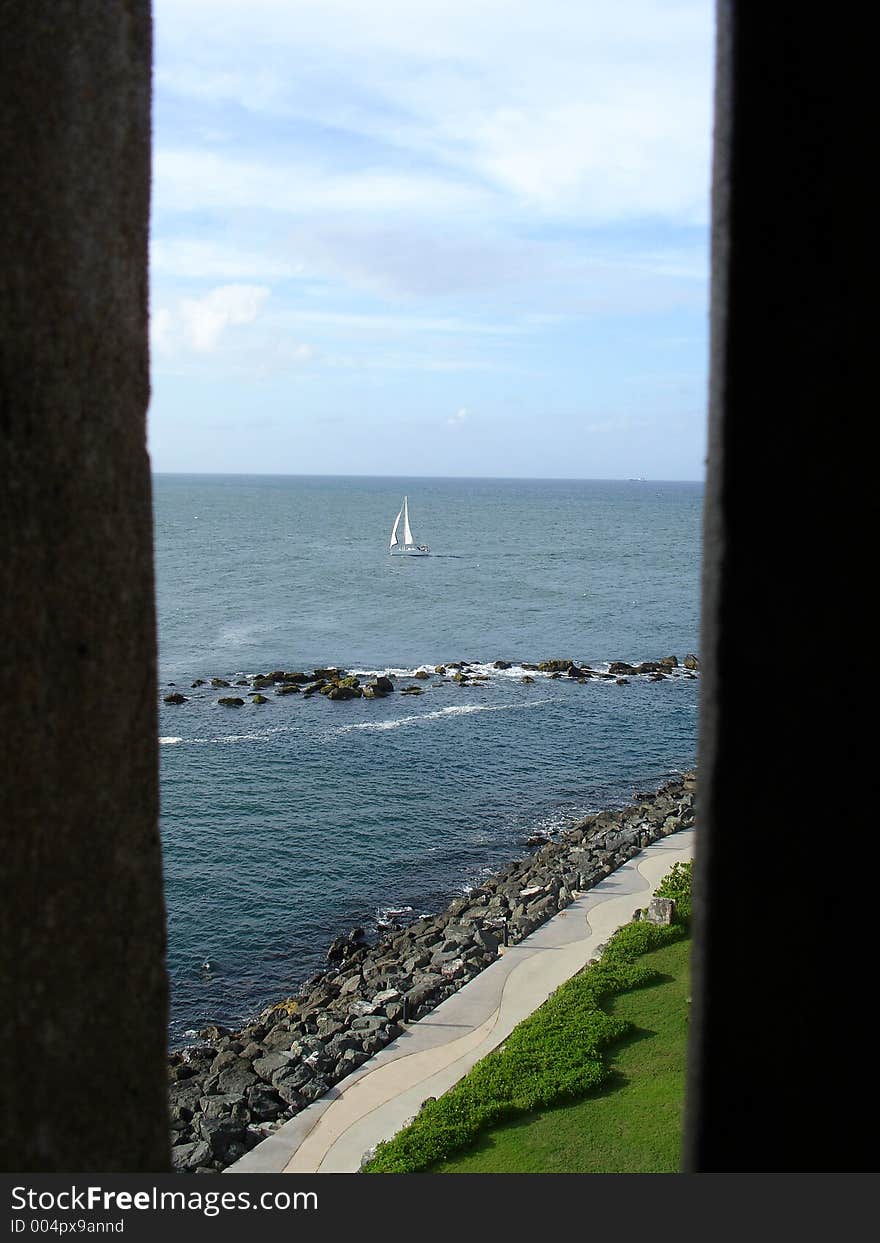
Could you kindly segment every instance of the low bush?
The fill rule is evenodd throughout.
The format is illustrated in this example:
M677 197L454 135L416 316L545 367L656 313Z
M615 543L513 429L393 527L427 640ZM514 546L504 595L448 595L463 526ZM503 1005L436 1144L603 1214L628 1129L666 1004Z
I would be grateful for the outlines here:
M676 900L676 922L665 926L639 920L622 927L610 939L600 959L566 982L535 1012L515 1028L502 1045L487 1056L441 1098L427 1102L412 1123L389 1141L379 1145L372 1160L363 1168L366 1173L413 1173L470 1145L482 1131L504 1119L580 1097L602 1085L611 1074L603 1051L633 1028L631 1024L606 1013L601 1003L616 994L654 982L658 972L639 963L640 956L686 936L690 904L691 865L676 864L656 892Z

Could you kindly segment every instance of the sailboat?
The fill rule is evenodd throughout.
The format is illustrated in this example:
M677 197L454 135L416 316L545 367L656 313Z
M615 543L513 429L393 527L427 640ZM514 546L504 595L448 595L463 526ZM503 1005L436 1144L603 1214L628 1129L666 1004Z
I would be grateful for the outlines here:
M425 545L419 545L415 544L409 522L408 509L408 500L405 496L400 510L395 520L391 535L389 551L391 555L423 556L430 555L430 549ZM402 542L398 539L398 533L402 518L403 522L403 537Z

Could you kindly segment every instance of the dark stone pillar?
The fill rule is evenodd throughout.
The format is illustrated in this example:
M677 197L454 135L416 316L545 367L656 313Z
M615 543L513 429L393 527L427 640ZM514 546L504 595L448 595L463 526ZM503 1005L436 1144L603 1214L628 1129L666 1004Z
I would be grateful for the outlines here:
M149 465L144 440L149 391L147 336L147 250L149 207L151 25L149 0L0 0L0 423L3 456L0 726L4 741L0 926L0 964L4 994L0 1008L0 1166L7 1171L157 1171L168 1167L164 1053L167 1015L161 858L157 823L156 660Z
M713 221L710 447L705 519L697 867L696 952L686 1156L691 1171L865 1171L876 1161L872 1110L865 1107L863 1068L873 1064L862 999L868 942L858 937L871 899L858 888L859 827L865 820L863 777L872 770L853 710L862 693L859 598L866 571L859 563L858 438L839 329L846 305L832 231L832 203L846 191L834 174L837 43L848 29L795 7L723 3L719 4Z

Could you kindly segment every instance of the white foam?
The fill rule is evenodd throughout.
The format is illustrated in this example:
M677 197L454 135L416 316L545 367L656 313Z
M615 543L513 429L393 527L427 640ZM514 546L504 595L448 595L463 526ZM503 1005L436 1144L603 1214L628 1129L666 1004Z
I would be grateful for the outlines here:
M184 740L180 737L158 737L159 745L172 745L180 743Z
M519 711L542 706L544 704L558 701L559 697L553 696L528 703L490 706L486 705L458 705L444 708L425 713L385 721L356 723L339 727L328 732L339 734L362 730L382 731L395 729L406 725L419 724L446 717L468 715L485 712Z

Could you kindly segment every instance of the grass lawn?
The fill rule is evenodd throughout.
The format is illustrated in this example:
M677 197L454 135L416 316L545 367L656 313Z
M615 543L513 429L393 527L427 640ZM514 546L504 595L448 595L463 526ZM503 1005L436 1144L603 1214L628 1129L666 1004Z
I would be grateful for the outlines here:
M680 1165L688 1009L687 999L690 995L689 958L691 940L687 938L644 955L639 961L662 972L662 980L609 999L604 1007L612 1014L632 1022L637 1030L607 1050L614 1078L582 1100L522 1116L493 1127L464 1152L429 1167L430 1172L470 1173L540 1172L575 1173L604 1172L676 1172Z

